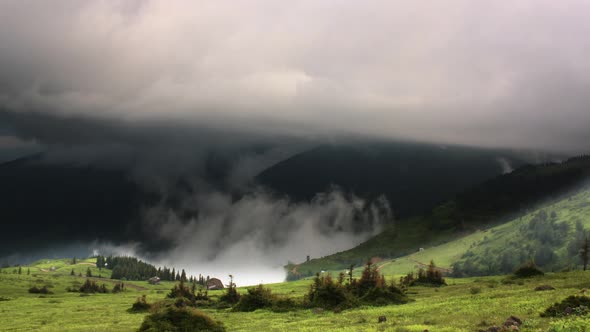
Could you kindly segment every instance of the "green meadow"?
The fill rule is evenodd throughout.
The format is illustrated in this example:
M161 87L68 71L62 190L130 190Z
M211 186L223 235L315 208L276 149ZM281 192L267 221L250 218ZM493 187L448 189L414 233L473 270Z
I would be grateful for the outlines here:
M474 331L494 325L501 325L508 316L514 315L524 320L520 331L586 331L583 326L590 326L590 318L541 318L539 314L551 304L570 295L578 295L590 288L590 272L574 271L570 272L549 273L544 276L527 279L512 279L504 276L454 279L447 278L448 286L438 288L426 287L410 287L408 294L413 301L407 304L378 307L360 307L336 313L325 310L301 309L279 313L268 310L259 310L247 313L233 312L229 309L201 309L213 318L222 322L228 331L425 331ZM126 290L120 293L82 295L66 292L67 287L79 285L85 281L86 277L70 276L71 269L85 272L93 261L85 260L73 265L66 260L49 260L21 268L22 274L15 273L14 268L4 268L0 274L0 331L136 331L147 313L131 313L129 309L138 296L146 295L149 303L164 299L173 282L163 282L159 285L152 285L142 281L125 281ZM310 280L266 285L276 294L283 294L297 301L302 300L309 288ZM53 294L28 294L28 288L34 285L47 285ZM549 284L557 289L552 291L534 291L535 286ZM112 289L115 281L108 279L92 278ZM210 295L215 299L224 291L212 291ZM91 266L93 275L106 274ZM387 316L387 322L378 323L378 316ZM238 292L246 292L243 287Z

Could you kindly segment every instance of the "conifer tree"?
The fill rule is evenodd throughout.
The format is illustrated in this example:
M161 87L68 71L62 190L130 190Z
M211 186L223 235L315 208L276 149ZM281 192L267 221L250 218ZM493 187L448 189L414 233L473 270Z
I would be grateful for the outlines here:
M73 267L70 274L71 276L75 276L75 273Z
M90 268L88 267L86 274L86 277L92 277L92 273Z
M183 282L186 282L187 281L187 277L184 269L182 269L182 272L180 278Z
M22 267L19 266L18 269L18 273L19 275L22 274Z

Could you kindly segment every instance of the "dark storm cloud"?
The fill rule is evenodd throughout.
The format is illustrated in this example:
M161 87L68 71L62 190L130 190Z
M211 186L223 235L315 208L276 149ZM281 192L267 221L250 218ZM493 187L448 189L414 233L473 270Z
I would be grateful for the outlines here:
M8 0L0 2L0 134L8 144L26 142L45 149L47 162L73 162L128 168L137 182L162 196L162 200L144 208L143 222L154 241L173 241L173 249L156 253L143 253L140 244L95 244L99 247L145 255L164 263L198 264L225 274L225 266L243 264L242 273L253 273L251 266L282 278L281 265L288 259L301 259L305 254L322 255L344 249L374 233L385 222L391 221L388 213L370 214L379 207L336 191L305 204L274 197L251 183L252 177L266 167L313 144L358 135L477 145L588 152L590 115L590 78L589 3L582 1L523 0L510 2L461 0L441 1L388 1L308 0L292 2L262 1L142 1ZM229 194L234 190L251 193L238 199ZM165 203L171 195L178 199L174 209ZM356 219L372 221L357 230ZM179 192L179 178L188 189ZM210 184L215 176L222 186Z
M254 132L287 133L304 136L343 132L473 144L580 150L587 148L590 113L587 108L590 71L586 57L590 50L588 14L589 6L585 1L562 2L523 0L509 3L493 1L300 1L288 4L271 1L98 1L84 2L64 0L48 2L7 0L0 3L0 102L11 111L40 110L47 113L133 123L162 120L196 126L206 124Z

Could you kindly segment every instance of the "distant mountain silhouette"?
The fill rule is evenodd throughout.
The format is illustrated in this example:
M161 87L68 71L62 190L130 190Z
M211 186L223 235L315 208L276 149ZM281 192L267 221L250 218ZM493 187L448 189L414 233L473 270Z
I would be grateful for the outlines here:
M124 240L139 219L139 203L147 198L136 184L129 180L123 171L71 165L55 165L43 163L41 154L0 164L0 220L2 220L2 230L0 237L0 253L5 253L13 246L30 249L50 242L67 245L74 240L90 240L110 238L114 240Z
M524 164L524 158L521 154L505 150L486 149L455 146L443 146L430 144L369 142L346 145L325 145L292 157L279 163L259 174L258 181L280 194L284 194L296 200L310 200L315 194L329 189L331 185L337 185L347 192L352 192L357 195L370 198L383 194L388 198L397 216L405 217L422 213L471 186L490 178L500 175L508 165L515 168Z

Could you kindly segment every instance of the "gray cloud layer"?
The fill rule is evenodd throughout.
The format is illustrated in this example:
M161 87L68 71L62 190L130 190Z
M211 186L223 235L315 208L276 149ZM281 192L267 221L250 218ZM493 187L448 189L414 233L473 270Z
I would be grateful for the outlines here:
M590 3L583 1L524 0L509 2L460 0L442 1L300 1L287 3L274 1L49 1L7 0L0 3L0 105L14 112L39 111L66 117L85 117L133 124L164 120L185 125L222 127L226 129L311 136L343 132L390 137L400 137L472 144L577 150L587 149L590 99L589 22Z

